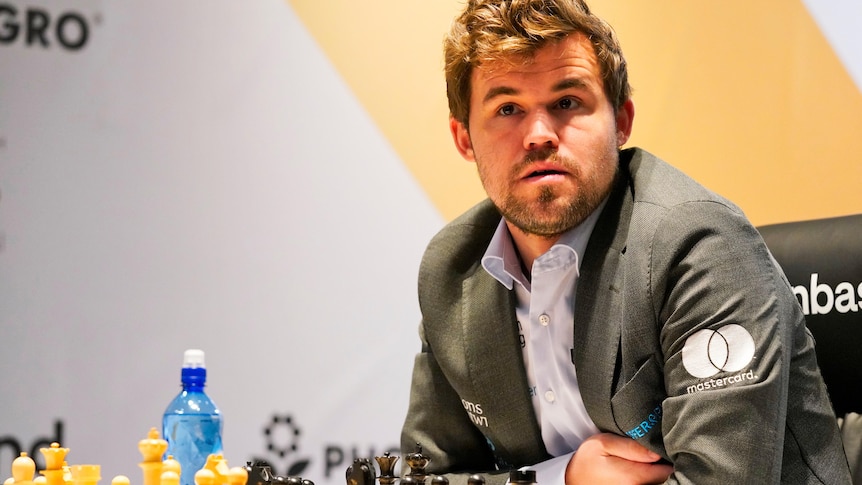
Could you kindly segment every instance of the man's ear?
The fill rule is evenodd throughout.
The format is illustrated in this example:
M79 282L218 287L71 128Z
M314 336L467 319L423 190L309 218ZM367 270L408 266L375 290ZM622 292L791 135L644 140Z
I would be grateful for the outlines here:
M616 117L616 126L618 139L616 144L621 148L628 140L632 131L634 114L635 114L633 100L629 99L617 110Z
M468 130L464 124L452 117L450 117L450 130L452 134L453 140L458 151L464 159L471 162L475 161L475 158L471 141Z

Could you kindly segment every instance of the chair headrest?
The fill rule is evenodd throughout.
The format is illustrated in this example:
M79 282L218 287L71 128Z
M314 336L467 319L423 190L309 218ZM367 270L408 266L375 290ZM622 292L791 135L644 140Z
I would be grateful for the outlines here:
M837 415L842 415L850 411L862 412L862 214L832 218L767 225L758 228L767 246L784 271L794 290L806 316L806 323L815 338L818 361Z

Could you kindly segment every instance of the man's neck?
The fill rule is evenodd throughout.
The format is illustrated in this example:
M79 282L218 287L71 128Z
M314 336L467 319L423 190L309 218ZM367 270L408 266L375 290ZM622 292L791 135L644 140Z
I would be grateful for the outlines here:
M506 220L506 223L522 263L525 274L528 278L531 272L533 262L540 256L545 253L560 239L561 235L543 236L527 233L516 227Z

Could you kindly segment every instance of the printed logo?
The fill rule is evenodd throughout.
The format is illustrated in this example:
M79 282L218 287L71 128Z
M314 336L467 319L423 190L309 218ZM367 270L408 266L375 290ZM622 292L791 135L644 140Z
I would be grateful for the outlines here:
M473 403L462 399L462 404L465 410L473 423L478 426L488 427L489 425L487 416L483 416L483 412L482 405L478 403Z
M754 341L750 333L743 327L737 324L729 324L716 330L710 329L703 329L688 337L682 350L682 358L685 369L693 376L699 378L705 378L710 377L720 372L736 372L742 370L753 359L755 351Z
M851 281L839 282L834 288L826 283L818 282L819 273L811 273L809 286L799 285L793 287L793 291L797 298L805 315L830 314L833 310L839 313L858 312L862 309L862 282L855 286Z
M90 17L80 12L70 11L57 12L36 7L25 7L20 9L10 3L0 3L0 45L19 42L28 47L37 46L46 49L58 46L68 51L78 51L84 48L87 44L93 24L99 24L103 21L100 12Z
M273 484L288 484L287 477L300 477L305 475L322 477L326 483L334 477L344 477L344 472L355 459L368 459L388 453L396 456L400 451L400 445L381 446L377 444L342 442L325 442L319 444L319 448L313 443L311 453L300 453L300 442L308 438L308 433L303 433L295 416L287 413L272 413L263 430L265 451L254 455L247 461L260 466L268 466L273 477ZM400 462L396 467L396 472L400 475Z
M652 429L661 422L663 411L662 405L659 405L653 409L638 426L625 433L633 439L643 438Z
M287 476L301 476L311 461L307 458L291 459L285 459L286 456L296 452L299 447L299 439L301 432L291 416L274 414L264 430L264 435L267 443L266 447L273 455L277 455L281 462L279 467L272 460L259 457L252 458L252 462L269 466L273 474L278 475L278 469L286 469Z

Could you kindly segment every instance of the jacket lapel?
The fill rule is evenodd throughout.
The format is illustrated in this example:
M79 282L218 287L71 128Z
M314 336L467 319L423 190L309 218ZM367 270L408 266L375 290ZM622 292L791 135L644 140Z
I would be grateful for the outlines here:
M471 297L463 300L463 327L465 358L471 377L471 384L483 406L484 414L489 424L483 431L493 446L500 465L505 466L514 456L531 457L538 462L547 458L539 427L530 399L517 326L514 313L515 299L514 292L506 289L479 266L474 273L463 281L463 292Z
M575 304L574 329L574 358L581 394L588 412L595 423L602 430L618 431L612 412L610 401L617 383L621 331L624 279L620 264L625 255L628 226L632 209L632 197L629 187L628 165L621 154L620 167L620 176L588 242L581 268Z

